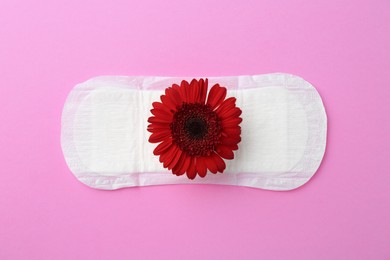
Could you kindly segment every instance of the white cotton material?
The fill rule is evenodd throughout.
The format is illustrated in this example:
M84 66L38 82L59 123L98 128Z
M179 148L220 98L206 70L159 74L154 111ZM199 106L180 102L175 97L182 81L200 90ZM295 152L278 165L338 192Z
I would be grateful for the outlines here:
M327 119L324 107L320 96L313 86L301 78L290 74L275 73L262 75L225 77L209 77L209 90L216 82L228 89L227 98L233 95L237 99L236 104L242 111L241 142L233 160L225 160L226 166L224 173L213 174L209 172L204 179L197 176L194 180L190 180L185 176L176 176L166 169L152 151L158 145L147 142L150 134L147 130L148 120L151 115L152 102L159 101L166 88L184 79L190 81L191 77L152 77L104 76L93 78L76 86L69 95L63 108L61 142L65 159L70 169L79 181L91 187L111 190L125 187L167 184L182 184L195 183L246 186L271 190L291 190L305 184L316 172L322 160L326 145Z

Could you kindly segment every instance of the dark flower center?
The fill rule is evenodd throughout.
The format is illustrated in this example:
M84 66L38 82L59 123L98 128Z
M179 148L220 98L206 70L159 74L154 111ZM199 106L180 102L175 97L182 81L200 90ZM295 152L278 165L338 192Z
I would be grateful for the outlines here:
M207 127L206 123L203 118L195 117L193 118L189 118L185 123L185 129L188 133L191 138L196 139L200 139L206 135L207 133Z
M173 141L183 151L187 152L188 155L193 156L209 156L219 142L222 129L221 120L209 105L198 103L183 103L177 110L174 115L172 123L170 125Z

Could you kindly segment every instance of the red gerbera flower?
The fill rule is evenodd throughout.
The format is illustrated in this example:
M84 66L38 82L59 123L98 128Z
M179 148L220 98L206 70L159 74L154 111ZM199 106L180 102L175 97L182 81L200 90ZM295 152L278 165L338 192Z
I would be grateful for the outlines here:
M241 129L239 125L242 120L239 116L243 113L235 104L236 100L233 96L225 100L227 89L216 83L211 89L206 100L208 85L208 79L193 80L189 83L183 79L180 85L174 84L165 90L165 95L161 95L161 102L154 102L151 112L154 116L149 117L147 130L152 133L149 139L150 143L159 143L153 153L158 156L161 163L176 175L182 175L186 173L189 179L194 179L197 174L201 177L205 177L208 169L211 173L223 172L226 167L223 159L234 159L233 151L238 149L238 144L241 140Z

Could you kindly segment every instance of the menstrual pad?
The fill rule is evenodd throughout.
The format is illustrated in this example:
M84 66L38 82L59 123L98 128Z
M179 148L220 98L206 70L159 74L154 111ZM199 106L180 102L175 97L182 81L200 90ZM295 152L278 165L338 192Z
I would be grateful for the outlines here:
M326 143L327 119L321 97L311 84L299 77L288 74L277 73L251 76L217 77L208 77L209 87L217 83L228 89L227 97L234 96L237 100L236 104L242 110L241 139L233 160L225 161L226 167L224 173L213 174L209 172L204 179L197 176L193 181L184 176L175 176L163 166L153 152L156 145L148 142L150 133L146 131L153 102L158 101L165 89L175 83L180 84L181 80L192 81L189 77L104 76L93 78L76 86L70 93L63 108L61 142L65 159L70 169L79 181L91 187L111 190L125 187L170 184L185 184L190 183L219 184L245 186L271 190L291 190L304 184L314 175L320 164L324 154Z

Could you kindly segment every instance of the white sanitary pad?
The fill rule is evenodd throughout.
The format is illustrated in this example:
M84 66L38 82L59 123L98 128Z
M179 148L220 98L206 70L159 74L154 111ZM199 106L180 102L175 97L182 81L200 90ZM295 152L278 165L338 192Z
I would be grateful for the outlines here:
M251 76L221 77L209 77L209 87L217 83L228 88L227 97L234 96L237 100L236 105L242 109L241 138L234 160L225 160L226 166L224 173L213 174L209 172L204 179L198 176L193 180L189 180L186 175L177 176L165 169L153 152L156 145L148 142L150 133L146 131L153 101L157 101L167 87L184 79L190 81L190 77L146 77L108 76L96 77L78 85L69 94L63 110L61 140L64 156L69 167L78 180L93 188L108 189L116 189L124 187L166 184L184 184L189 183L220 184L246 186L272 190L291 190L304 184L313 176L320 164L324 154L326 142L327 120L321 98L313 86L301 78L288 74L277 73Z

